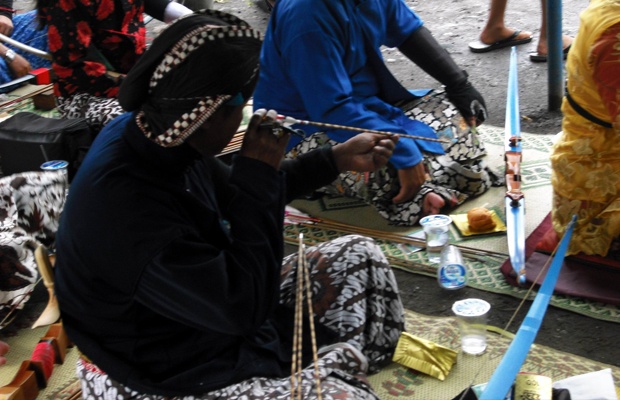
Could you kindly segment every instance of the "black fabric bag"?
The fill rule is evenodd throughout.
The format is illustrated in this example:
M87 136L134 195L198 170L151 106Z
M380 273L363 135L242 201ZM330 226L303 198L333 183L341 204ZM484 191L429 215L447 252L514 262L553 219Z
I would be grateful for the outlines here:
M29 171L41 171L40 167L45 161L54 160L64 160L69 162L68 174L71 181L93 140L94 136L84 118L68 119L47 118L31 112L20 112L0 123L0 176L7 176L15 173Z

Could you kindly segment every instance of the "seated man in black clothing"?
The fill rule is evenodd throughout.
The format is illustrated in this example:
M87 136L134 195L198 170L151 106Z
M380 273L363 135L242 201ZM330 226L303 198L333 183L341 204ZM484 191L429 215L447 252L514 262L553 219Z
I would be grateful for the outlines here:
M313 335L301 335L301 352L293 354L295 294L306 295L295 285L298 253L283 259L283 208L288 201L321 187L346 170L371 171L386 164L398 139L366 132L333 147L320 148L297 159L281 161L290 133L273 128L276 111L259 110L252 116L239 154L227 166L216 157L240 126L244 107L256 84L261 41L258 32L234 16L209 10L183 17L164 30L130 72L120 88L119 101L128 112L114 120L99 134L72 184L57 236L56 286L64 327L81 352L77 368L85 398L114 399L162 399L166 397L274 399L289 398L293 389L300 388L304 398L314 398L320 389L324 399L373 399L378 398L363 376L390 361L405 321L395 278L384 255L372 239L351 235L305 250L311 282L315 346L307 339ZM290 373L299 358L304 368L293 381Z

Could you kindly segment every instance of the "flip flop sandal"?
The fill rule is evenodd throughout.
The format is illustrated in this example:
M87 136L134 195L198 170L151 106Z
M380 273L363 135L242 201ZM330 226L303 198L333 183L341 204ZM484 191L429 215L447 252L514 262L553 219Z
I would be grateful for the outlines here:
M547 55L540 55L536 53L530 53L529 57L532 62L547 62ZM571 45L570 45L563 49L563 59L566 60L567 58L568 53L571 47Z
M521 32L521 30L515 30L512 35L507 38L503 39L491 44L486 44L480 41L471 42L469 45L470 50L475 53L483 53L507 47L530 43L532 41L532 37L521 39L516 39Z

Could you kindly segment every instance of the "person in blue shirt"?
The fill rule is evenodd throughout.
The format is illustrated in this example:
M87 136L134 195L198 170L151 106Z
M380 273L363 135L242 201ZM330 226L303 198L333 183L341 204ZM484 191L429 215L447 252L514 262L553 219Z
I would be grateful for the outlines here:
M47 29L39 29L36 11L30 11L22 14L18 14L11 18L5 14L0 14L0 33L28 46L44 51L48 51L47 38ZM8 44L0 42L0 84L8 83L17 78L24 76L33 70L40 68L51 66L51 62L48 60L27 52ZM17 88L19 86L10 86L0 91L1 94ZM5 8L0 1L0 11L7 13ZM4 28L8 23L10 27Z
M458 67L451 57L437 42L418 16L401 0L356 1L352 0L278 0L271 14L262 50L260 77L254 96L254 108L274 108L282 114L299 119L416 135L434 139L447 137L447 143L401 138L388 166L376 173L360 174L352 171L342 175L322 192L360 198L373 205L390 223L398 225L415 225L421 216L441 212L487 190L493 182L499 184L482 159L485 154L484 147L470 127L475 127L486 119L486 108L483 96L469 83L467 73ZM434 90L409 91L400 84L383 63L381 46L397 48L414 63L446 87ZM341 142L356 134L348 130L304 128L307 138L290 140L287 155L293 158L325 143Z

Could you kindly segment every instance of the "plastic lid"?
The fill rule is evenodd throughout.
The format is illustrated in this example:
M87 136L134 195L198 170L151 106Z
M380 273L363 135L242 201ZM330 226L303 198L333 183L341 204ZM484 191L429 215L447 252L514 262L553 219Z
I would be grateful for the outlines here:
M486 314L490 309L490 304L482 299L471 298L458 301L453 304L452 310L456 315L461 316L480 316Z
M452 221L451 217L447 216L447 215L438 214L436 215L430 215L425 217L420 220L420 224L424 226L438 226L438 227L447 225L451 223Z
M67 168L69 164L67 161L61 160L51 160L53 161L48 161L42 164L40 167L43 170L58 170Z

